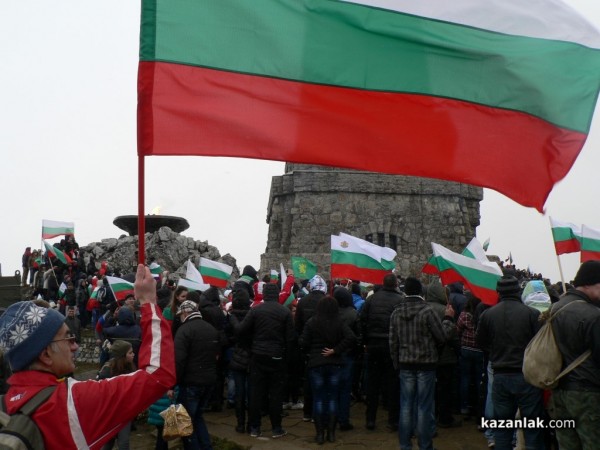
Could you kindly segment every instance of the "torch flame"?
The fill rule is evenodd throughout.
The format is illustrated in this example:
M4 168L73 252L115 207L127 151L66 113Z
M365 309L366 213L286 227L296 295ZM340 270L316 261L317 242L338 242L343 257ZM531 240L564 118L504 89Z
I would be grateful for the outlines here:
M160 213L161 206L157 206L153 208L151 212L151 215L159 215Z

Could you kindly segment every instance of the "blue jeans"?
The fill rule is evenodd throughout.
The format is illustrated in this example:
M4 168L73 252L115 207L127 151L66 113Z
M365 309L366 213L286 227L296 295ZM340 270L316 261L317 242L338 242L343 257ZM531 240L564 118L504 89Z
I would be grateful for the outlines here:
M479 399L479 392L483 371L483 352L463 347L461 348L460 369L461 374L460 383L460 406L463 411L469 409L469 387L471 382L476 386L477 392L476 399ZM478 405L471 405L479 416L479 408L474 408Z
M317 420L321 419L321 423L327 423L328 416L337 416L340 381L341 366L337 365L326 364L321 366L313 367L309 369L309 374L313 396L313 418Z
M532 386L525 381L522 373L499 373L495 372L492 391L494 419L514 419L518 408L522 417L535 420L538 416L544 418L544 412L542 398L542 390ZM524 433L527 450L544 450L543 430L539 429L525 428ZM494 430L496 450L512 450L513 429L499 428Z
M339 388L339 394L338 417L340 424L348 424L350 420L350 410L352 386L353 377L354 357L350 355L343 355L343 365L341 366Z
M493 419L493 399L492 395L493 383L494 375L492 367L491 362L488 362L487 367L487 374L488 378L487 385L487 393L485 403L484 415L486 419ZM489 441L494 441L494 429L489 428L484 431L485 438Z
M399 374L400 386L400 406L399 441L401 450L412 450L411 438L414 430L417 437L419 450L433 450L433 435L435 430L434 405L436 370L401 370ZM416 414L416 428L415 425L415 412Z
M192 420L194 429L194 433L190 436L182 439L185 450L195 450L199 449L206 450L212 450L212 446L210 438L203 416L204 408L208 405L213 389L213 385L194 386L189 386L181 385L179 391L178 402L184 406Z

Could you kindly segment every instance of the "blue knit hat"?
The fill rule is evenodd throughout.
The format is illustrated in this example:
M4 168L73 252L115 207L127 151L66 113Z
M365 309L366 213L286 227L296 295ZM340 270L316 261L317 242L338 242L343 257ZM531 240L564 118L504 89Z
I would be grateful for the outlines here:
M56 310L37 306L33 301L21 301L11 305L0 318L0 346L14 372L22 370L29 366L51 342L65 321L65 317Z

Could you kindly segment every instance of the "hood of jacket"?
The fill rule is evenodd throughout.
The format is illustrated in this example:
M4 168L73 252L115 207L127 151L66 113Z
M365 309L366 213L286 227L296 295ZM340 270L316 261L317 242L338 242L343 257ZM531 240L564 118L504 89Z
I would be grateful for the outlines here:
M414 296L406 296L399 305L395 308L394 313L402 320L408 321L412 321L423 308L427 307L426 303L422 297L412 295Z
M125 306L124 306L119 309L117 316L117 318L119 325L135 325L135 321L133 312L132 311L129 307Z
M427 301L433 303L438 303L443 305L447 305L447 300L445 292L445 288L442 285L438 280L434 280L434 281L430 283L427 289Z

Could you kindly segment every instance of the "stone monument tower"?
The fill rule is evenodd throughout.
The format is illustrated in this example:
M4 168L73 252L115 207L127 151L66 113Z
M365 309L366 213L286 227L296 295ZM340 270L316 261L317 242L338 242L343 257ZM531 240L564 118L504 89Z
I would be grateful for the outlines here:
M397 273L403 276L417 275L432 252L430 243L435 242L459 252L474 235L480 219L479 204L483 197L483 189L460 183L414 177L391 175L319 166L287 163L284 176L273 176L267 214L269 227L267 247L261 258L261 271L278 268L282 262L288 268L291 256L304 256L318 265L319 273L329 279L330 251L330 235L344 232L397 251Z

